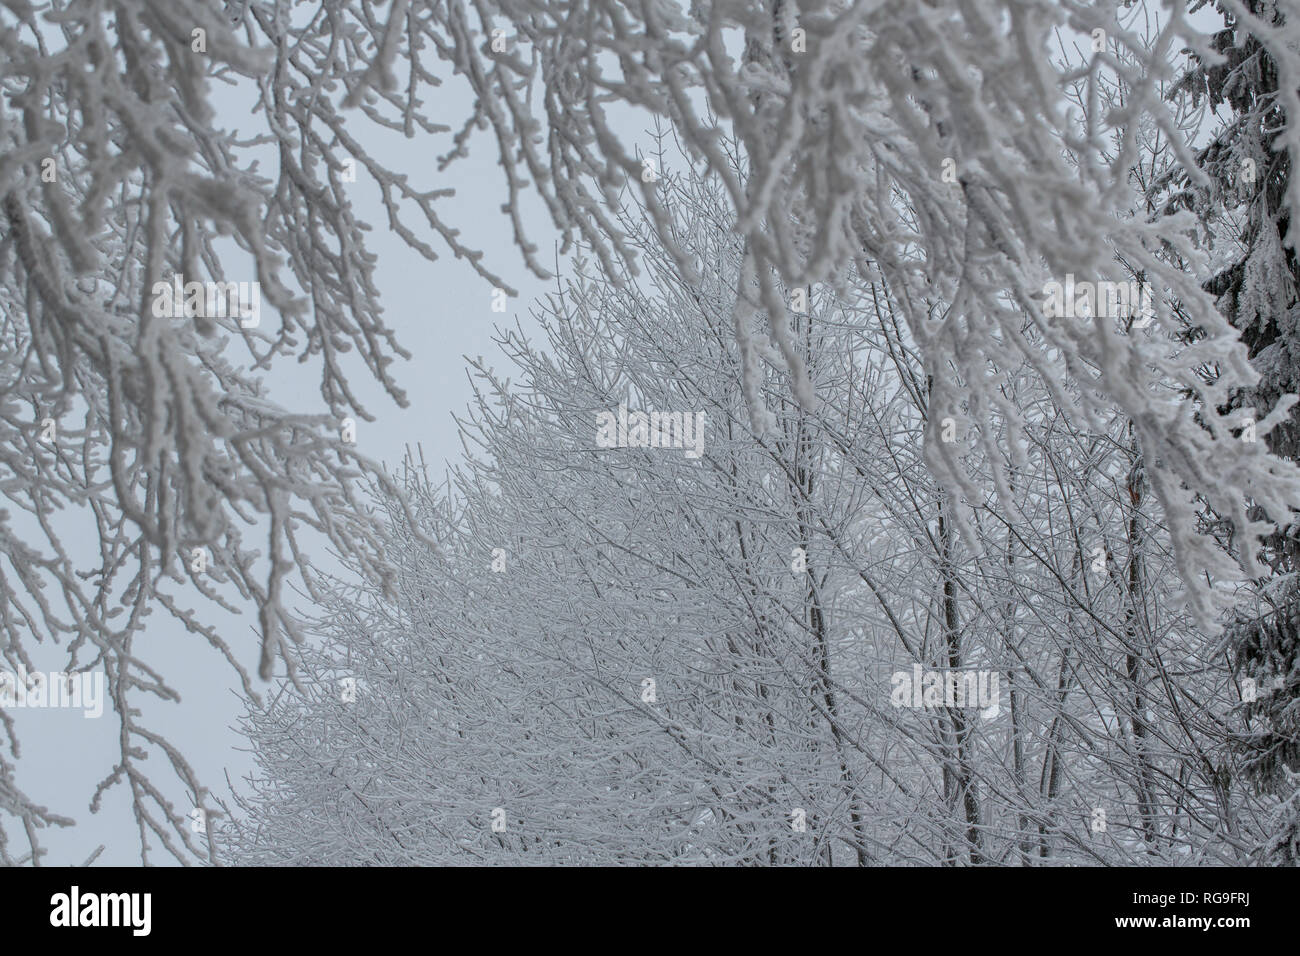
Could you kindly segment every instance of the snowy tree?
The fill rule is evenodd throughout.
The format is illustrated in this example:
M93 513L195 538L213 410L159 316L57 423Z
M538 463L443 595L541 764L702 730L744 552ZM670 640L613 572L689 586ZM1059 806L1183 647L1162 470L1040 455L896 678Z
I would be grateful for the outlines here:
M1289 128L1300 109L1293 87L1300 61L1284 39L1289 19L1277 4L1247 0L1216 4L1224 24L1211 43L1215 57L1200 59L1180 82L1179 93L1228 113L1196 158L1208 181L1198 186L1187 180L1169 203L1198 211L1223 247L1220 269L1204 284L1247 347L1259 381L1229 397L1232 405L1252 410L1268 407L1300 389L1300 265L1297 261L1291 218L1298 192L1292 175L1295 134ZM1300 695L1300 583L1297 578L1300 543L1292 512L1267 514L1261 506L1257 513L1279 522L1281 529L1264 539L1262 555L1266 571L1253 590L1254 600L1240 609L1228 636L1241 673L1251 690L1241 698L1246 721L1240 739L1253 780L1281 801L1267 851L1291 865L1300 860L1300 792L1295 771L1300 770L1300 729L1295 702ZM1276 454L1294 460L1300 455L1300 412L1295 410L1262 441ZM1256 440L1254 434L1242 433L1242 440Z
M138 721L129 697L176 693L132 646L157 606L225 655L254 693L238 651L192 603L257 607L260 678L294 667L301 629L283 599L291 574L321 602L306 541L325 541L363 576L366 600L391 599L406 553L392 547L393 526L423 541L425 524L406 515L376 529L357 497L358 480L401 511L402 491L357 450L356 421L372 418L347 380L358 362L398 404L405 399L389 368L404 352L384 322L353 189L374 190L392 231L428 260L448 250L494 286L513 291L503 267L465 245L442 211L451 176L486 136L501 168L504 205L524 267L545 277L523 208L530 195L584 262L563 294L621 309L619 322L566 341L575 392L546 381L547 358L506 340L547 401L534 410L489 378L474 427L497 462L471 465L450 500L496 536L507 567L524 531L544 542L520 570L566 640L553 649L537 620L507 606L472 660L525 651L515 688L555 702L644 668L653 636L670 643L669 676L696 690L669 720L619 696L614 725L581 738L588 767L660 766L661 751L629 758L614 728L659 720L654 746L687 753L717 790L684 795L669 769L637 776L641 802L694 817L676 854L714 859L882 854L868 809L917 804L944 861L996 859L1034 828L1042 850L1086 853L1063 802L1130 769L1142 853L1169 853L1173 828L1195 853L1205 844L1180 815L1214 795L1216 821L1235 814L1213 761L1181 762L1207 741L1144 718L1162 667L1157 639L1193 625L1146 619L1162 572L1178 578L1199 632L1212 633L1247 581L1278 571L1267 601L1289 607L1286 548L1276 529L1300 503L1300 473L1288 449L1293 394L1282 327L1293 296L1288 234L1300 25L1253 1L1223 0L1233 35L1205 36L1177 1L1149 20L1145 4L931 0L698 0L692 3L526 0L338 0L310 10L265 1L125 0L111 5L7 0L0 11L3 105L0 109L0 300L3 304L5 495L21 516L0 518L6 660L25 663L35 640L69 637L70 669L103 665L123 730L120 760L104 784L130 787L143 842L156 838L175 856L212 855L139 765L145 750L163 752L197 807L207 793L167 738ZM956 713L907 728L917 780L888 780L869 796L861 776L882 759L845 716L862 692L844 673L832 611L868 591L899 645L869 652L947 666L992 660L1017 641L1016 613L1045 611L992 571L1029 554L1065 610L1053 623L1122 657L1124 678L1084 704L1074 642L1044 651L1057 678L1023 686L1025 734L1041 715L1051 725L1044 754L1014 729L1018 787L1039 755L1051 809L1016 806L1012 834L995 835L983 754L1006 743ZM617 398L698 405L728 437L706 472L684 457L624 476L607 462L579 489L570 423ZM646 574L646 559L608 553L634 537L661 558L650 577L620 595L642 623L619 632L612 657L581 654L600 605L557 601L576 573L559 549L594 548L618 575ZM1217 197L1231 160L1255 159L1258 173L1239 269L1222 261L1223 227L1203 203L1134 204L1153 135L1166 141L1159 180ZM1154 288L1152 324L1053 314L1039 290L1072 275ZM1184 47L1200 57L1209 94L1252 119L1198 155L1173 88ZM881 586L860 546L830 544L877 521L838 492L879 480L912 506L889 516L888 532L910 543ZM1089 552L1057 537L1077 492L1090 507L1064 524L1122 540L1130 555L1113 591L1079 593ZM291 355L321 368L320 405L290 410L270 400L264 376ZM824 842L771 845L767 822L797 779L813 789L796 794ZM381 162L376 144L392 133L431 144L438 158L432 184ZM467 664L464 678L501 735L523 719L488 667ZM677 508L690 542L660 539L638 496L662 506L678 483L713 509ZM722 621L716 646L666 612L672 581L713 569L683 613ZM1063 749L1117 728L1126 736L1086 781L1065 776ZM36 826L66 822L29 801L0 757L0 798L25 826L34 860ZM1126 484L1118 497L1095 498L1096 442L1124 447ZM634 372L618 358L650 280L661 297ZM219 127L212 85L248 100L253 127L241 137ZM239 282L255 283L275 323L224 308ZM437 559L448 582L483 572L465 542ZM682 351L702 364L680 368L655 349L684 309ZM642 120L668 121L684 155L648 151ZM727 661L728 709L712 711L703 663ZM453 77L473 99L466 115L431 115ZM891 429L921 443L923 457L880 459ZM558 739L599 717L579 708L537 731ZM1095 39L1082 61L1056 55L1061 31ZM805 553L807 579L774 581L793 548ZM1036 472L1085 465L1083 491ZM709 222L690 219L674 189L697 190ZM535 754L520 748L521 780L549 781ZM95 531L77 536L48 516L70 508ZM756 783L740 772L754 752L775 755ZM1071 439L1031 460L1036 431ZM1164 800L1162 762L1189 769ZM533 515L538 499L571 503L568 514ZM546 462L518 428L552 437ZM485 800L500 784L464 765ZM813 321L818 308L853 316L845 325ZM892 587L907 595L911 619L896 615ZM1294 723L1274 712L1284 750ZM730 750L719 727L747 727ZM550 791L553 812L577 797ZM1170 709L1184 691L1163 685Z
M323 541L355 556L377 577L386 568L352 482L361 474L383 475L339 430L346 419L371 417L346 384L352 352L398 402L405 401L386 368L402 351L380 319L372 268L339 173L311 129L275 98L291 91L274 80L274 53L243 42L211 4L128 2L117 5L7 3L1 16L3 103L0 109L0 292L3 393L0 434L8 511L0 512L0 598L5 662L31 670L35 643L68 640L68 671L102 668L121 731L121 756L91 801L119 783L129 788L145 857L154 839L176 857L207 856L211 848L141 764L150 752L165 757L195 807L207 806L206 789L165 734L139 720L138 696L177 699L169 680L136 651L149 615L160 610L224 656L252 694L248 657L195 606L255 607L262 646L255 671L265 680L302 635L282 604L287 577L299 570L309 592L311 564L302 544ZM278 183L256 174L256 151L217 127L208 87L213 79L257 84L280 151ZM277 361L293 355L320 363L322 400L318 408L286 409L268 398L265 376ZM23 796L7 758L0 758L0 803L21 822L30 845L25 856L0 845L5 862L39 856L38 827L69 822ZM11 719L2 714L12 755L19 748Z
M998 407L1002 377L1027 361L1070 415L1094 430L1118 406L1147 452L1147 481L1168 517L1181 573L1205 626L1214 627L1221 594L1205 582L1240 577L1218 543L1197 533L1200 495L1251 541L1271 528L1247 515L1248 502L1280 514L1300 497L1295 467L1235 438L1243 417L1226 399L1255 380L1245 350L1194 273L1169 260L1200 262L1193 216L1132 217L1126 209L1137 127L1174 125L1160 91L1174 75L1173 51L1182 46L1210 54L1208 41L1174 2L1151 38L1133 30L1145 7L1116 20L1113 8L1074 4L850 3L698 2L687 11L660 4L587 3L576 9L533 0L505 0L481 8L483 30L498 18L514 30L503 54L484 38L473 43L456 6L395 5L386 24L373 23L378 49L396 59L405 35L413 53L424 36L463 70L479 97L478 108L502 144L503 165L534 177L559 227L584 237L604 266L615 255L634 268L636 252L582 185L597 181L607 197L630 179L651 211L658 236L691 283L700 281L656 195L655 181L613 120L615 103L671 120L678 136L725 186L732 229L744 242L745 266L732 301L747 407L759 432L775 426L760 392L763 363L787 370L792 395L808 409L815 396L786 324L786 306L777 289L828 280L851 262L889 283L933 381L935 403L952 413L966 403L985 416ZM1117 261L1159 291L1155 327L1142 335L1104 323L1059 323L1044 315L1037 292L1049 278L1073 274L1122 279ZM928 462L954 497L952 521L968 540L974 534L962 498L975 494L934 435L927 435ZM1082 80L1091 101L1106 84L1121 83L1131 91L1123 111L1091 114L1082 129L1070 122L1066 90ZM1083 68L1062 67L1050 47L1059 27L1109 38ZM382 56L379 65L353 68L351 94L393 76ZM542 98L550 136L541 138L529 93ZM1175 345L1166 334L1186 324L1198 329L1197 341ZM1261 569L1252 547L1234 555L1248 576ZM744 156L745 176L727 170L731 142ZM1201 176L1190 150L1176 144L1189 175ZM1008 495L1007 475L995 465L992 486ZM1265 407L1256 416L1265 431L1279 419ZM1218 374L1208 381L1200 372L1207 360L1217 363ZM754 314L767 316L762 332L751 326ZM1109 155L1116 129L1124 147Z
M812 412L791 400L784 374L769 368L762 385L779 427L754 431L734 369L743 360L730 332L730 292L744 267L744 246L727 224L725 193L685 167L659 183L680 246L711 265L701 290L659 245L652 216L625 206L617 221L639 250L640 276L611 276L586 257L538 310L545 342L503 330L509 377L476 362L479 396L463 427L468 458L445 487L409 473L427 547L389 497L386 549L398 567L391 594L339 579L313 627L328 639L312 660L313 690L285 693L245 722L260 762L242 797L230 848L239 861L265 863L923 863L927 864L1241 862L1262 834L1257 802L1221 783L1229 761L1230 676L1179 597L1169 533L1151 499L1133 495L1140 473L1123 417L1098 434L1078 428L1028 365L1007 378L1006 398L1027 441L1018 461L1003 457L1014 498L973 501L977 542L956 538L943 485L924 467L921 435L935 427L976 485L994 471L968 426L932 421L931 391L910 331L880 278L848 273L835 288L807 288L787 320L820 401ZM617 410L707 411L702 456L631 441L612 448L600 442L600 415ZM998 713L893 701L892 677L926 669L999 675ZM332 688L351 675L367 699L344 704Z
M671 5L590 0L576 7L542 0L505 0L473 5L452 3L337 4L313 17L285 18L268 2L242 5L237 32L210 41L275 63L274 77L256 74L269 135L280 148L285 222L299 222L323 191L339 211L341 170L363 171L380 188L394 228L427 255L433 251L400 216L405 207L500 286L435 211L443 190L422 191L363 153L356 119L412 137L455 131L441 170L467 159L473 129L486 129L497 147L519 248L532 271L544 274L522 225L519 197L532 189L566 236L581 238L612 276L636 269L636 248L605 207L625 182L638 189L665 247L691 282L699 281L658 200L653 161L625 131L643 118L662 117L726 189L729 225L741 240L757 294L738 282L732 305L747 405L758 431L773 426L758 387L764 362L788 369L793 396L805 406L812 396L774 281L791 288L828 279L851 262L888 280L935 384L935 401L954 412L965 402L984 414L997 407L1001 377L1027 360L1072 416L1094 428L1118 406L1129 418L1147 454L1150 488L1168 515L1181 571L1206 626L1214 626L1215 592L1202 582L1236 574L1217 543L1198 535L1196 495L1203 496L1249 540L1271 529L1247 517L1248 502L1279 513L1300 498L1295 468L1235 439L1242 415L1223 400L1257 374L1196 275L1169 260L1200 261L1191 214L1152 218L1127 214L1129 183L1142 126L1171 131L1176 122L1162 96L1182 45L1212 57L1210 43L1175 2L1154 22L1142 3L1121 9L1057 2L972 7L951 0L790 4L776 0ZM1127 279L1126 269L1157 290L1156 325L1149 335L1096 323L1062 323L1044 315L1037 289L1068 274ZM465 81L475 98L471 115L452 128L423 112L428 89L442 82L440 62ZM972 534L960 493L972 491L931 434L927 460L952 493L956 529ZM1091 103L1108 84L1130 89L1123 109L1072 122L1069 91L1081 82ZM1060 28L1104 39L1085 65L1061 62L1053 48ZM1197 342L1177 347L1160 333L1186 325L1199 329ZM1259 572L1253 547L1235 553L1247 574ZM321 218L341 237L351 228L328 210ZM730 170L730 143L744 156L744 177ZM1194 155L1178 143L1180 162L1200 180ZM1255 414L1265 433L1277 419L1260 407ZM1207 359L1219 367L1211 381L1199 373ZM1005 495L1006 475L998 468L992 485ZM1156 384L1166 381L1184 390L1172 398ZM366 275L360 264L335 274Z

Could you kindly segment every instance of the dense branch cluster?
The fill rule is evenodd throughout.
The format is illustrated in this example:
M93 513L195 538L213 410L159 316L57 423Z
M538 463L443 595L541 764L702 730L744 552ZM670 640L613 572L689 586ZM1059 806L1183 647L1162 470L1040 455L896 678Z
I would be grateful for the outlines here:
M265 762L254 833L235 827L231 846L255 859L329 862L371 845L386 862L524 850L544 859L944 861L1245 859L1290 788L1294 692L1245 708L1221 652L1262 681L1290 673L1296 659L1291 511L1300 504L1295 448L1293 158L1300 149L1300 25L1263 0L1098 4L1076 0L580 0L239 0L0 0L0 495L0 659L32 670L38 644L66 642L68 670L105 670L121 755L99 789L128 786L146 857L154 839L178 859L214 859L215 837L196 838L171 790L140 766L161 753L194 808L213 805L182 752L140 718L139 696L178 697L139 642L154 610L220 651L260 709L253 669L212 612L253 609L259 622L258 678L286 675L293 687L248 720ZM357 198L365 190L403 242L430 261L447 251L506 294L512 265L547 278L526 208L536 201L575 258L541 313L547 348L511 333L501 343L527 385L518 391L480 364L479 405L464 434L479 448L447 489L394 480L355 445L355 421L375 419L348 378L362 372L400 406L393 360L410 357L385 322ZM903 664L996 671L1012 689L1004 723L882 705L877 681ZM636 406L705 415L709 453L697 458L592 447L591 416ZM486 260L443 214L457 168L496 158L515 247ZM39 828L68 822L19 788L15 722L1 709L0 805L26 835L21 853L0 826L0 861L40 861ZM1151 320L1043 309L1044 289L1069 277L1151 290ZM226 288L252 282L269 313L249 323L213 304L158 308L172 279ZM320 370L319 396L286 406L273 376L292 358ZM382 155L395 136L429 146L433 170L392 169ZM294 800L338 811L309 847L292 820ZM340 669L385 688L342 710L331 685ZM1080 817L1108 806L1123 820L1102 851ZM286 598L294 583L318 608L315 648ZM770 835L794 804L812 821L812 842ZM485 802L523 813L506 831L477 831ZM1267 793L1249 800L1226 785L1243 760ZM340 556L357 580L318 574L315 549ZM660 708L630 693L642 676L665 688ZM509 574L484 570L494 547L508 555Z
M509 375L476 365L477 402L463 425L469 457L443 485L412 459L403 473L422 528L441 543L435 551L415 539L394 498L378 495L397 572L390 595L339 579L313 628L324 640L309 656L307 688L249 713L243 725L261 764L243 791L227 847L239 863L305 865L661 863L935 865L1239 864L1265 858L1278 799L1241 787L1240 733L1252 727L1240 680L1179 598L1169 528L1150 488L1135 428L1120 418L1098 433L1072 423L1029 367L1007 377L1006 394L1028 443L1018 462L1004 456L1012 498L976 502L974 544L957 538L950 497L920 457L933 391L897 305L879 277L844 274L840 292L820 291L790 326L818 399L813 413L792 400L783 374L765 374L762 395L778 417L775 431L752 430L728 320L746 254L717 183L687 172L659 183L684 248L715 266L699 286L685 281L644 210L625 209L618 222L641 253L642 275L614 281L585 258L536 312L544 342L502 332ZM597 416L618 407L703 412L707 452L699 460L665 447L604 448L595 438ZM901 690L916 672L979 676L979 707ZM963 463L973 481L987 481L992 467L962 433Z

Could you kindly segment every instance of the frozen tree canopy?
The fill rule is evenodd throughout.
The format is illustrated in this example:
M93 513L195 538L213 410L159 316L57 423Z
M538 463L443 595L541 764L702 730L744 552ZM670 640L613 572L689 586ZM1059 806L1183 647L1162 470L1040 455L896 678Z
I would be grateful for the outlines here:
M1270 0L690 0L223 0L0 0L0 656L9 670L35 671L37 645L66 649L65 672L104 671L121 753L91 800L128 788L142 845L188 862L632 862L1081 863L1294 861L1300 853L1295 584L1297 289L1294 158L1300 151L1300 19ZM461 425L467 453L444 485L409 463L397 476L356 449L356 424L383 417L348 379L365 375L395 406L407 403L392 364L413 357L385 321L369 232L386 228L424 259L464 259L466 280L514 296L521 268L556 284L531 310L539 332L500 331L509 376L475 362L475 404ZM140 698L177 699L168 674L140 648L151 614L221 652L243 686L260 769L223 838L193 828L170 793L216 808L182 751L139 712ZM0 760L0 861L38 862L41 828L70 822L26 795L16 770L19 734L0 694L7 746ZM458 170L494 163L514 248L472 249L448 208ZM962 670L1000 678L1002 716L926 700L922 673ZM395 134L427 147L432 189L379 146ZM213 614L255 614L257 661L221 633ZM320 378L317 394L275 388L274 372L301 363ZM222 112L223 95L252 105L235 134ZM152 754L177 775L165 784L141 765Z

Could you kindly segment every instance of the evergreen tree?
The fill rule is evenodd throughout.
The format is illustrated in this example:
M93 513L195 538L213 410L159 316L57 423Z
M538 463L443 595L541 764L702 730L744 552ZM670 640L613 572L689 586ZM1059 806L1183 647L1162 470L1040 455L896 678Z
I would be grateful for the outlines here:
M1218 59L1197 56L1175 92L1231 113L1197 157L1199 166L1209 177L1207 184L1183 194L1183 200L1197 207L1217 239L1236 251L1206 285L1225 317L1240 333L1259 381L1239 394L1235 402L1247 408L1272 408L1281 397L1300 392L1300 313L1297 300L1300 272L1291 225L1292 161L1286 145L1288 97L1279 95L1282 71L1275 56L1286 21L1271 0L1218 0L1215 5L1225 22L1211 42ZM1241 688L1245 726L1239 742L1250 780L1280 800L1279 822L1264 852L1276 861L1294 864L1300 856L1300 777L1296 777L1300 747L1300 527L1280 514L1266 516L1281 523L1278 532L1264 539L1262 558L1270 573L1258 582L1256 607L1243 612L1228 633L1229 646L1244 680ZM1294 460L1300 457L1300 407L1296 408L1264 437L1273 453Z

